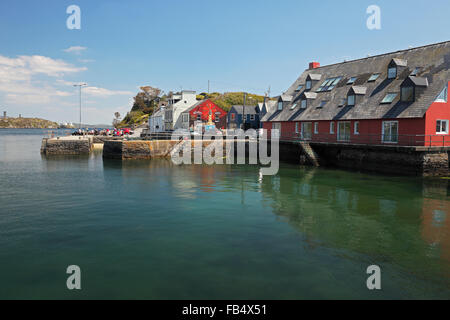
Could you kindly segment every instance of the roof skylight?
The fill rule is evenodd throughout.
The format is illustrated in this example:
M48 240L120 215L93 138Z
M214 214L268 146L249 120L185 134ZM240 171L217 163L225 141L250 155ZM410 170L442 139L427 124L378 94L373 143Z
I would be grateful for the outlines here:
M369 77L368 82L372 82L377 80L380 75L379 73L375 73L377 74L372 74L370 78Z
M381 102L383 104L387 104L392 103L395 98L397 97L398 93L388 93Z
M357 77L352 77L348 80L347 85L352 84L357 80Z

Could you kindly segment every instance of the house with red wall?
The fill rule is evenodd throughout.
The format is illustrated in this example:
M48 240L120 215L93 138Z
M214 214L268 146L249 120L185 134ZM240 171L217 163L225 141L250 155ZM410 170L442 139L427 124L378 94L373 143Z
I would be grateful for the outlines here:
M448 87L450 79L450 41L324 66L316 62L310 63L309 68L279 97L275 108L262 119L263 127L268 130L270 137L272 129L279 129L280 140L309 140L313 142L343 143L386 145L435 146L450 146L449 126L450 114L450 104L448 98Z
M209 99L205 99L198 102L191 107L184 111L181 115L181 124L182 128L187 129L193 129L204 126L208 123L210 114L213 123L214 123L217 129L225 129L227 124L226 125L227 112L218 106Z

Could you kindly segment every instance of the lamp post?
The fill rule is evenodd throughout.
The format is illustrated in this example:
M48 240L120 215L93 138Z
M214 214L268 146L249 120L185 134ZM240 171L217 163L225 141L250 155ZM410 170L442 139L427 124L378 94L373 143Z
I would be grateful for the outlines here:
M87 84L85 83L82 83L73 85L75 87L79 87L79 127L81 130L81 91L82 87L87 86Z

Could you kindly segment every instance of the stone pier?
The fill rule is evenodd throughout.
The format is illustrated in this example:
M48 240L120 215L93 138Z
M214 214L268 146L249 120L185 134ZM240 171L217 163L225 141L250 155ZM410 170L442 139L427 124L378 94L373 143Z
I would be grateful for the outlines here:
M41 146L41 153L47 155L79 155L88 154L92 151L93 145L93 141L92 137L69 136L67 137L43 138Z

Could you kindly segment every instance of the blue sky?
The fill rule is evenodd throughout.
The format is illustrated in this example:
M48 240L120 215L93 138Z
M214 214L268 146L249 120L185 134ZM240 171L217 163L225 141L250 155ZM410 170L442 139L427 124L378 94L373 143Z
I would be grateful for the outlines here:
M191 89L201 92L207 90L208 80L211 80L211 91L245 91L263 94L270 85L272 95L279 95L302 73L310 61L318 61L323 65L421 45L449 40L450 20L450 2L446 0L420 1L345 0L341 1L269 1L265 0L191 1L170 0L164 1L116 1L52 0L28 1L0 1L0 111L6 110L10 116L35 116L57 121L78 121L78 95L71 84L82 81L89 84L83 95L83 123L110 123L114 112L126 113L131 105L132 98L143 85L157 86L165 91ZM381 30L370 30L365 26L368 15L365 11L370 4L381 7ZM75 4L81 8L81 30L68 30L66 7Z

